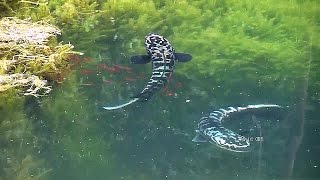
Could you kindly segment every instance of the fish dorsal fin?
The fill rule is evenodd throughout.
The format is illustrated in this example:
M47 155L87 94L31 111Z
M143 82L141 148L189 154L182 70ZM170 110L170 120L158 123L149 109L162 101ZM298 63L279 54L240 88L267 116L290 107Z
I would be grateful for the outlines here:
M177 53L173 54L175 55L175 60L178 62L187 62L191 60L192 58L193 57L189 54L183 53Z
M136 64L145 64L150 62L151 60L151 58L147 55L135 55L137 56L132 56L130 59L131 63Z

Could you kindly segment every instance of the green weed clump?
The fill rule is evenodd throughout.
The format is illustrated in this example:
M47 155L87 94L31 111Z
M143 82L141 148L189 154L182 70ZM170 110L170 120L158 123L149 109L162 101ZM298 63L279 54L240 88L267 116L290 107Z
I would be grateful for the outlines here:
M314 37L314 33L318 28L314 18L318 9L315 5L315 1L308 1L304 3L293 1L282 1L278 3L274 1L263 1L258 3L249 0L247 1L226 1L222 8L220 3L216 3L215 7L211 7L211 12L206 7L198 15L202 21L209 21L196 26L201 30L191 29L185 25L184 28L178 27L174 27L175 33L174 39L189 52L192 52L195 61L192 63L188 63L181 69L179 67L178 72L184 74L189 74L190 78L195 81L200 77L205 77L212 88L216 88L212 93L222 93L231 99L236 99L239 101L240 94L252 95L243 99L257 99L257 95L262 99L261 94L269 94L267 93L256 93L269 89L268 91L281 93L280 97L289 97L288 91L293 93L295 85L294 81L305 77L309 70L310 60L310 47L315 45L315 42L310 40ZM216 90L217 85L221 87L220 90ZM245 88L250 86L251 90ZM207 91L211 91L209 86Z
M75 53L71 44L58 44L55 39L57 34L60 34L60 29L50 25L43 21L33 23L29 20L22 20L12 17L7 17L0 20L0 112L1 116L0 121L0 136L1 150L0 161L1 167L0 169L1 179L7 180L25 180L23 179L33 180L48 179L51 169L46 167L46 163L39 155L42 149L40 142L41 137L37 137L34 133L34 125L31 118L25 112L27 105L25 107L26 100L18 94L35 96L36 97L48 94L52 90L51 85L57 82L62 81L66 73L69 71L68 56Z
M22 94L27 95L39 96L43 93L46 94L51 91L51 87L48 85L47 80L52 82L62 80L59 77L64 75L69 69L68 66L68 55L74 53L72 50L73 46L70 44L57 44L55 38L56 34L60 34L60 30L43 22L33 23L29 21L25 21L14 18L3 18L0 22L0 51L1 49L0 58L0 91L5 91L8 89L16 87L25 87L29 88Z

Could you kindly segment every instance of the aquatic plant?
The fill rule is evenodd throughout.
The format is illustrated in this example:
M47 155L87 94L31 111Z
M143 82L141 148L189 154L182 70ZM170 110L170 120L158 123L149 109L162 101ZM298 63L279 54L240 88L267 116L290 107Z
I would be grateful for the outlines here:
M89 98L83 93L81 85L77 82L74 72L62 85L59 89L54 89L51 97L54 99L54 103L51 98L43 100L41 110L36 118L46 124L46 130L52 133L42 135L45 136L45 142L50 146L47 146L48 152L47 156L54 158L48 159L47 162L55 164L56 168L52 173L54 179L60 178L67 168L69 172L67 176L71 178L86 179L94 177L101 180L106 174L110 174L117 162L113 161L113 155L110 151L110 143L99 132L108 132L107 128L98 126L97 123L102 120L96 116L97 109L94 104L87 102L90 102ZM87 111L93 112L88 115ZM109 116L103 118L103 120L108 117Z
M206 77L207 81L214 87L213 93L228 95L232 99L256 99L257 97L253 93L270 89L267 91L287 92L280 97L288 97L288 92L293 92L295 86L293 81L303 77L306 73L308 58L308 54L310 50L308 42L317 28L311 18L315 13L317 8L312 8L312 1L303 4L291 1L290 3L282 1L281 4L270 1L259 2L258 4L252 1L226 1L224 6L218 3L212 8L211 17L209 11L205 7L199 16L206 20L212 21L204 24L200 30L185 28L175 27L175 32L174 40L186 47L193 53L196 64L185 64L183 71L181 67L176 71L183 74L188 73L191 79L197 81L199 76ZM247 90L246 87L256 87L256 89ZM222 14L218 16L213 16L218 12ZM303 22L297 26L294 22ZM261 94L271 94L269 93L262 93L258 95L261 99ZM188 39L184 38L188 35ZM208 89L205 91L213 91Z
M0 91L4 91L10 88L27 87L30 89L25 90L24 95L28 95L39 96L47 94L51 91L51 88L47 81L54 82L58 74L63 74L69 70L67 58L68 58L68 54L76 53L72 51L73 46L70 44L56 44L55 36L61 33L59 29L44 22L33 23L29 21L20 20L15 18L3 18L0 22L0 51Z
M25 101L25 99L17 94L15 89L9 89L4 93L0 93L0 112L1 116L0 121L0 142L1 146L0 161L0 175L3 180L22 180L26 179L33 180L48 179L51 170L47 166L43 159L40 157L42 150L40 143L40 137L36 137L34 133L34 129L32 121L26 117L23 110Z
M1 157L1 178L18 180L23 179L48 179L48 174L51 170L46 168L45 162L39 157L39 152L41 152L41 148L39 144L40 139L33 134L33 124L26 116L23 105L25 99L17 95L22 91L22 95L29 95L37 97L48 94L52 89L51 84L62 79L57 76L63 74L69 71L69 67L67 59L69 54L76 53L72 51L73 46L70 44L63 45L56 42L56 35L60 33L59 29L43 21L35 23L27 20L21 20L11 17L1 18L0 25L0 98L1 121L0 119L1 146L2 148Z

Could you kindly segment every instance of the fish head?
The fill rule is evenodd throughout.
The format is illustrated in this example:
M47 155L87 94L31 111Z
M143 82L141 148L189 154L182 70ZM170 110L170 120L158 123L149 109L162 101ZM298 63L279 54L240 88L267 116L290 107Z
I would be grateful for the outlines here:
M174 59L174 50L171 44L167 39L160 35L153 33L149 33L145 38L145 47L148 54L151 58L152 60L159 59Z
M219 147L230 151L237 152L246 152L250 151L250 143L248 139L230 130L225 128L222 126L215 126L207 128L201 133L209 139L209 142Z

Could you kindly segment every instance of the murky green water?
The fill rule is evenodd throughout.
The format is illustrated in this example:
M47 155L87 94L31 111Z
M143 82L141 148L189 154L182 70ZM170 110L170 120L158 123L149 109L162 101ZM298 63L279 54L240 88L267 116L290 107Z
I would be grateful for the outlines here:
M58 40L74 43L76 51L82 51L84 56L71 56L72 71L62 83L57 84L49 96L39 98L16 96L9 93L1 96L0 147L0 180L48 179L71 180L158 180L162 179L175 180L244 179L248 180L292 179L311 180L320 178L319 164L320 108L319 42L318 37L319 23L316 15L319 11L316 1L262 1L258 3L249 0L239 3L235 1L121 1L89 1L73 2L51 1L48 6L53 17L60 19L55 22L62 28L63 34ZM142 90L151 75L151 63L143 65L131 64L128 59L133 55L144 54L144 36L151 32L157 32L169 39L177 51L191 54L194 58L189 62L176 64L175 72L166 86L146 102L139 102L118 110L108 111L101 108L106 105L115 105L126 101ZM265 103L282 105L282 109L260 114L232 117L225 125L236 131L255 129L249 136L253 151L243 153L231 152L207 143L198 143L192 142L199 119L206 113L222 107ZM35 7L35 12L24 12L23 17L33 13L40 14L40 10ZM71 13L71 4L77 10L78 14Z

